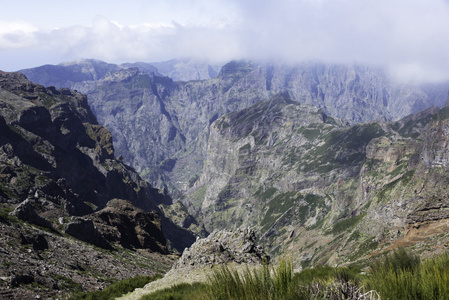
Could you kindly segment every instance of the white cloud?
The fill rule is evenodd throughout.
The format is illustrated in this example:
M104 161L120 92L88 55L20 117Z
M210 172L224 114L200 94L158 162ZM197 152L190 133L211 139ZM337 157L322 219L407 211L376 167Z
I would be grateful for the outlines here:
M288 0L270 1L261 1L248 0L242 2L241 10L243 23L241 35L246 39L246 54L257 53L260 57L282 59L292 62L305 59L318 59L336 62L356 61L364 63L394 66L397 76L410 75L404 70L410 70L411 64L418 67L413 70L425 73L429 71L429 79L449 78L449 52L445 50L449 47L449 7L447 2L437 0L429 2L414 0L409 1L401 0L384 1L374 0L359 1L355 0L324 0L318 1L304 0L292 1Z
M34 36L38 29L32 25L28 23L19 21L11 22L0 21L0 51L4 50L21 48L26 47L34 46L37 42Z
M243 58L254 59L273 59L294 62L311 59L318 59L331 62L355 62L388 66L396 76L407 79L438 80L449 78L449 2L441 0L424 1L418 0L273 0L161 1L148 1L130 0L129 4L101 5L97 3L89 10L77 9L73 3L70 7L76 16L82 12L94 11L97 15L90 24L67 25L68 20L56 30L33 23L22 21L0 21L0 61L15 65L11 57L17 58L27 52L27 63L35 53L46 58L45 63L54 63L81 58L96 58L111 62L140 61L156 61L181 56L190 56L218 61ZM28 67L44 64L36 58L36 62ZM80 5L88 7L88 2L83 0ZM66 10L63 15L69 18L70 14ZM104 6L104 15L100 12Z
M44 48L53 53L61 60L71 60L81 57L89 58L91 57L113 62L128 61L154 61L183 56L190 56L214 60L230 60L238 56L238 46L234 36L219 25L217 27L185 26L174 23L159 23L155 24L147 23L136 25L124 25L97 15L90 26L75 26L45 31L39 30L17 32L17 40L25 40L27 44L2 43L4 51L19 47L25 48L30 47L30 52L37 48ZM0 39L8 39L13 34L10 32L0 33Z

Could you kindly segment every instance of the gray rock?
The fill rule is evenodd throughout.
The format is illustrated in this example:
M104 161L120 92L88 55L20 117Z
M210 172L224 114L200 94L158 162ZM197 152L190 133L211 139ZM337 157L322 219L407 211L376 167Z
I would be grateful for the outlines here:
M10 214L15 216L19 219L36 225L48 228L52 228L51 223L47 220L39 216L36 212L34 208L30 199L26 199L26 200L19 204L14 210L14 211Z
M82 218L75 218L74 220L66 225L64 229L64 232L78 239L105 249L110 249L111 247L104 237L103 237L95 227L92 221L88 219Z
M215 231L206 238L197 240L191 247L184 250L183 254L173 267L173 269L197 266L210 266L214 264L240 263L255 264L260 264L264 262L269 262L270 258L264 251L262 247L257 246L255 243L256 238L254 230L248 228L232 231L223 230L219 231Z

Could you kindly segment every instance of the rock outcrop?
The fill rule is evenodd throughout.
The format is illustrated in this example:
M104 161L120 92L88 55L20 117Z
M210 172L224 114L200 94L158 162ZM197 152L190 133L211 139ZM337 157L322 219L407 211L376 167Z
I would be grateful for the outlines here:
M15 216L19 219L36 225L48 228L52 228L51 223L37 214L32 204L30 199L27 199L18 205L17 205L13 212L11 212L11 215Z
M90 219L77 217L65 225L64 232L80 240L94 245L106 249L112 249L111 245L107 241L103 235L99 232Z
M174 265L172 269L212 266L216 264L227 264L231 263L244 264L257 264L268 263L270 259L261 246L256 245L256 236L254 230L248 228L231 231L223 230L219 231L215 231L206 238L198 239L190 248L186 248L178 261Z
M166 246L166 241L161 229L161 218L156 212L146 212L133 206L131 202L119 199L113 199L108 202L106 207L94 213L91 217L102 236L109 241L118 243L126 248L135 249L146 249L164 254L168 253Z

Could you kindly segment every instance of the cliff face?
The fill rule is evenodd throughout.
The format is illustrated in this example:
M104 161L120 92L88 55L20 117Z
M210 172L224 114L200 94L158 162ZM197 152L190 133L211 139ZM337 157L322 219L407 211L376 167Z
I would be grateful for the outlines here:
M129 167L122 162L114 158L114 151L111 134L106 128L98 125L88 105L86 96L66 89L57 90L33 84L17 73L1 73L1 115L0 124L2 128L1 143L2 169L3 178L2 196L12 202L18 202L37 193L58 199L59 192L67 196L67 208L72 215L86 214L93 211L93 207L100 208L105 206L106 202L113 198L132 199L135 205L148 210L156 207L157 201L164 199Z
M424 87L394 83L381 69L365 67L358 65L330 65L319 63L306 63L294 66L277 64L260 64L244 61L235 61L224 65L217 76L208 80L181 82L175 82L167 78L157 76L155 72L149 73L139 64L124 65L120 67L103 63L90 61L86 63L58 66L74 74L72 80L66 80L64 85L87 94L92 108L100 123L110 129L114 139L114 145L117 153L155 186L168 188L173 195L180 197L198 178L203 168L210 125L217 119L227 113L242 110L260 101L266 100L280 93L286 93L296 103L315 105L328 115L348 121L352 124L364 121L396 120L431 106L443 106L447 87L440 93L441 87ZM37 69L21 70L34 81L51 85L62 85L58 72L51 72L48 65L44 71ZM125 66L140 67L140 71L130 68L125 70Z
M220 229L231 229L248 226L254 227L271 253L296 253L297 262L303 265L323 263L346 263L363 258L374 252L422 241L427 242L437 234L443 234L448 225L447 188L448 177L446 129L447 125L447 106L440 110L434 107L394 122L360 124L353 126L330 117L314 106L297 104L283 94L268 101L262 101L245 110L225 115L214 122L211 127L206 161L202 176L187 193L186 201L191 209L196 211L209 231Z
M362 199L356 199L357 193L356 182L365 161L365 150L370 141L385 134L385 130L377 123L370 123L353 126L328 116L320 109L314 106L294 102L285 95L279 95L270 100L260 102L244 110L223 116L212 124L206 161L202 176L188 193L192 208L196 208L209 231L223 228L232 229L244 226L253 226L257 230L268 249L274 254L289 247L301 247L308 243L318 242L317 246L326 245L331 239L328 233L334 223L351 215L358 216L357 212L366 202ZM302 251L305 256L304 261L310 261L309 253ZM320 252L314 259L321 259L324 252Z

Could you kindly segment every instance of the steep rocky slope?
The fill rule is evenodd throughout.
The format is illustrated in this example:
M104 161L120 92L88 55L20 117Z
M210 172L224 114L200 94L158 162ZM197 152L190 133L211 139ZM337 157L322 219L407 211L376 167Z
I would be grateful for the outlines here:
M111 132L98 124L88 105L86 95L67 89L48 88L29 82L23 74L0 72L0 224L1 228L0 243L0 298L12 298L57 297L74 290L90 290L103 288L112 281L143 274L152 274L164 272L172 260L163 256L168 254L166 238L173 240L170 245L181 250L195 241L193 235L172 223L160 213L158 205L171 203L171 199L149 185L133 169L114 157ZM162 232L167 228L167 235Z
M292 253L297 263L304 266L321 263L340 264L365 258L372 253L400 245L409 245L445 233L448 225L447 217L447 137L448 107L440 109L433 107L395 122L375 123L363 123L353 126L328 116L319 108L294 102L284 94L267 101L260 102L244 110L228 114L215 121L211 126L206 160L202 176L187 193L186 200L191 210L196 212L205 224L207 230L253 226L261 237L271 254ZM442 238L438 243L442 247L446 239Z
M119 160L115 159L111 133L98 124L88 105L86 96L66 89L57 90L33 84L22 75L17 73L1 73L0 82L1 110L0 123L1 129L2 183L1 196L14 202L22 201L29 196L53 198L63 195L67 202L64 206L71 215L80 215L88 213L105 206L107 201L113 198L132 199L135 205L144 209L154 209L159 202L164 201L164 197L143 180L129 167Z
M114 139L114 145L117 153L155 186L168 189L177 198L199 178L205 157L210 124L224 114L244 109L260 101L266 100L279 93L287 93L292 100L299 103L312 104L322 109L324 113L354 123L363 121L396 120L431 106L443 106L447 93L448 86L437 85L424 87L397 83L391 80L383 70L359 65L329 65L317 62L305 63L293 66L272 63L260 64L244 61L234 61L226 64L215 78L199 81L175 82L170 79L141 71L90 61L88 65L81 63L57 67L80 73L64 84L87 94L91 105L100 123L110 129ZM57 86L61 84L59 73L50 71L48 65L45 70L35 69L21 70L37 82ZM98 74L86 79L82 77L87 73ZM102 71L108 65L108 72L95 72L99 67ZM143 68L141 64L130 64L130 66Z
M112 251L96 247L90 244L81 242L68 235L55 230L49 230L25 223L7 214L8 209L1 205L0 229L2 233L0 237L0 299L61 299L73 292L101 290L108 286L112 282L140 275L152 275L164 273L169 269L174 260L173 257L142 249L135 251L122 249L117 247Z

